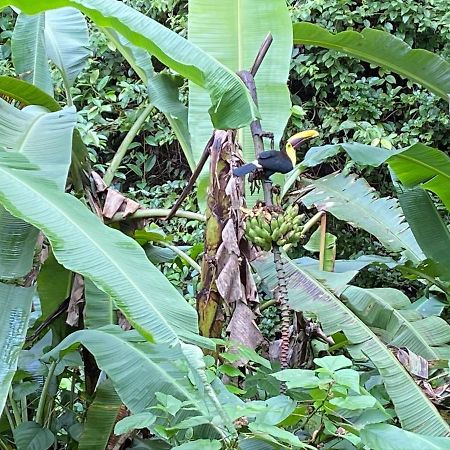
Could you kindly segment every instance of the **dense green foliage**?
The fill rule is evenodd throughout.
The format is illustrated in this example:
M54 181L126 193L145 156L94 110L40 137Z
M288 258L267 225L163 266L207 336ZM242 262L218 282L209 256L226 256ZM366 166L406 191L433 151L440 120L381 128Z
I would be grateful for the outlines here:
M156 71L174 71L180 59L193 64L178 65L191 82L207 88L225 127L242 105L247 124L254 110L242 82L210 56L168 30L186 35L187 6L185 1L124 1L169 27L165 28L111 0L60 0L84 11L98 24L108 26L107 38L90 22L90 55L87 67L69 89L66 70L72 55L52 73L57 103L34 86L4 76L0 82L6 102L0 99L0 270L0 303L6 314L0 315L0 361L7 369L0 372L0 448L25 449L31 441L37 450L58 446L66 449L141 448L227 450L295 448L403 449L406 438L411 447L449 445L450 426L441 411L449 381L450 326L446 319L450 289L448 220L449 197L450 157L436 148L449 149L447 103L398 76L326 49L295 47L289 84L294 105L288 132L311 127L321 130L320 144L331 144L312 149L285 183L284 212L295 210L288 203L299 202L291 221L282 218L277 205L235 209L240 193L224 146L220 152L205 215L200 214L195 189L183 203L182 219L164 220L165 213L140 209L131 219L113 205L150 208L171 208L186 185L190 171L184 155L172 130L174 115L153 109L115 171L114 164L143 110L149 112L146 81L153 77L148 53L161 36L186 44L187 51L171 59L176 45L156 50L171 70L154 61ZM449 56L450 12L444 0L429 0L419 6L393 2L309 0L289 3L293 21L307 20L337 32L347 29L382 28L412 44ZM14 28L13 62L48 72L49 43L42 37L52 11L35 18L19 15L19 20L35 22L36 41ZM14 75L10 41L15 15L6 9L0 19L0 73L27 78L37 69ZM92 168L106 176L102 186L100 178L73 169L83 151L78 132L85 143ZM249 255L250 231L266 238L273 250ZM280 253L282 228L299 248ZM23 10L46 7L28 0L14 0ZM208 85L200 74L212 77L208 63L221 74ZM83 16L76 9L63 12L81 19L81 36L86 28ZM31 59L21 44L33 43L37 56ZM292 34L288 29L285 62L287 72ZM239 1L234 12L238 15L253 11ZM142 49L120 40L114 33L119 30ZM87 34L73 45L87 51ZM187 82L180 88L180 101L187 103ZM243 33L239 61L250 38ZM63 318L48 318L58 305ZM179 105L163 88L161 98ZM290 22L286 8L277 24ZM148 224L135 219L146 214L153 218ZM34 105L42 105L52 103L52 113ZM217 329L202 327L209 319ZM287 118L287 106L276 113ZM42 86L42 78L35 76L35 86ZM299 198L297 187L308 186ZM195 19L202 25L202 8Z

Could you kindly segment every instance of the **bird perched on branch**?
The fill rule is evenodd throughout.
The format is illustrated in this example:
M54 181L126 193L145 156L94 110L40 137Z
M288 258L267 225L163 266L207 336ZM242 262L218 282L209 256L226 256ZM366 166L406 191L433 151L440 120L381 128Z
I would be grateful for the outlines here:
M290 172L296 164L296 150L302 143L318 136L318 132L314 130L305 130L294 135L288 139L285 149L278 151L274 150L261 152L257 159L233 170L233 174L239 177L260 170L263 172L264 178L266 180L275 173L280 173L284 174Z

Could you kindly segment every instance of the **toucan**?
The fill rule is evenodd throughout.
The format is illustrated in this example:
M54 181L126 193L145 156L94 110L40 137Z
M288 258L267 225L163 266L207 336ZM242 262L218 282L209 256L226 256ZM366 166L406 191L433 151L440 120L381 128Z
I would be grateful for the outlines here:
M233 170L233 175L240 177L258 170L262 170L265 180L266 180L275 173L280 173L285 174L293 170L296 163L296 148L300 146L302 143L318 136L318 132L314 130L305 130L290 137L287 142L285 149L278 151L274 150L261 152L257 159Z

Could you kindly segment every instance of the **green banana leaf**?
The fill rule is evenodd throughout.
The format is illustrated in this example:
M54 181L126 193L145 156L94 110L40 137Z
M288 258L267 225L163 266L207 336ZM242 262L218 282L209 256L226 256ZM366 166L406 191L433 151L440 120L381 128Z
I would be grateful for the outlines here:
M419 262L425 258L412 233L406 223L401 209L396 199L379 197L364 179L351 175L338 174L329 176L313 181L314 190L303 197L302 202L309 208L314 205L318 210L324 210L328 211L340 220L344 220L356 227L364 229L376 237L389 251L403 253L410 261Z
M122 402L119 396L118 396L110 379L108 379L98 385L93 403L88 408L83 434L81 436L78 446L78 450L104 450L107 446L111 434L112 434L117 416Z
M197 315L195 311L184 299L170 282L148 260L143 249L132 239L118 231L106 226L78 200L71 195L60 192L55 185L40 177L40 170L32 171L8 167L17 156L0 151L0 202L13 215L41 229L49 240L56 258L66 268L92 280L96 286L109 295L134 327L149 339L169 343L177 343L179 337L206 345L207 340L198 336Z
M266 35L271 32L274 40L255 78L258 98L258 104L263 131L274 132L275 144L277 148L290 115L290 96L287 86L292 48L292 29L290 17L285 0L229 0L222 2L211 2L211 0L189 0L188 35L190 41L218 60L234 72L242 70L249 70ZM211 103L206 91L190 82L189 91L189 128L194 159L197 163L212 133L213 125L206 114ZM244 160L251 161L255 159L255 153L250 132L248 128L239 133L239 140L243 150ZM208 171L204 170L198 181L198 198L204 206L206 199L206 188L208 184Z
M51 96L53 96L53 86L45 44L45 37L44 33L45 21L44 15L29 16L24 14L19 14L14 29L11 41L12 58L16 73L20 74L24 80L36 86Z
M361 432L360 436L363 444L369 448L375 449L392 450L403 450L406 448L409 450L444 450L450 448L450 437L435 437L423 434L412 433L392 425L384 424L374 424L372 425L367 425Z
M28 326L29 318L31 310L32 299L35 291L35 287L25 288L9 284L0 283L0 389L0 411L3 411L13 377L17 368L18 358L24 342Z
M293 28L294 38L294 44L313 45L336 50L356 58L395 72L404 77L423 86L447 102L450 91L450 63L441 57L426 50L420 49L413 49L402 40L384 31L367 28L360 32L348 31L333 34L318 25L303 22L294 24Z
M19 79L6 76L0 76L0 93L5 96L14 99L24 105L40 105L52 112L61 110L61 106L50 96L37 87L25 81Z
M337 298L320 283L301 269L285 257L284 262L290 305L294 310L315 313L325 333L331 335L339 331L343 331L350 343L349 350L356 359L364 359L368 357L379 371L387 391L392 401L403 428L409 431L437 436L445 436L450 432L450 428L434 406L392 353L373 331ZM275 289L278 284L278 279L271 260L269 257L256 259L254 266L263 281L271 289Z
M51 61L58 67L62 75L66 89L72 86L76 78L82 70L90 53L88 28L85 17L77 10L73 8L61 8L45 12L45 26L44 28L46 52Z
M43 321L52 313L56 310L61 303L70 295L72 284L72 273L59 264L51 250L50 250L47 258L41 268L37 280L37 290L39 295L41 310L41 315L40 320Z
M84 320L85 328L93 329L97 329L103 326L111 325L116 323L114 306L112 301L108 295L96 287L90 279L84 279L85 287L85 297Z
M438 274L443 280L450 281L450 231L442 219L433 202L428 193L420 187L412 189L398 189L398 197L406 218L417 241L426 256L437 265ZM450 184L447 184L447 190L450 190Z
M383 339L386 343L401 347L405 347L426 359L450 359L450 325L440 317L435 316L423 317L419 312L411 307L411 303L407 296L398 290L390 288L363 289L355 286L349 286L341 293L341 298L345 303L364 323L372 328L377 329L379 334L383 331Z
M60 190L64 189L70 162L71 139L76 119L75 111L73 107L56 112L49 113L38 107L30 106L19 109L0 98L0 120L4 125L0 134L0 149L7 149L25 155L31 163L39 164L43 178L54 180ZM10 216L4 209L0 207L0 277L7 278L22 277L30 271L32 263L35 245L38 231L30 225Z
M179 344L172 346L165 344L151 344L145 341L134 331L126 332L117 326L111 326L96 330L83 330L73 333L54 349L46 355L43 359L57 358L75 349L80 343L93 354L100 369L104 371L112 381L116 391L122 401L134 415L157 405L158 401L156 393L169 394L181 401L189 401L189 411L180 414L185 417L177 417L183 419L191 416L200 416L206 418L210 423L215 416L225 417L226 413L222 409L219 414L220 403L212 402L210 395L216 396L203 390L200 384L194 385L191 381L189 375L193 369L194 375L204 370L203 354L199 348L183 344ZM204 431L212 437L217 436L216 425L212 425ZM208 391L212 390L211 386Z
M300 165L302 171L309 167L313 167L342 152L346 152L351 159L358 164L377 167L387 162L402 183L409 188L420 186L433 192L440 197L446 207L450 210L450 174L450 157L445 153L437 149L418 143L402 149L394 150L389 150L378 147L352 143L344 143L340 144L320 146L311 148L306 154L304 159Z
M146 50L176 72L208 90L212 103L210 111L211 119L215 127L220 129L239 128L249 124L257 116L257 110L244 84L235 74L210 56L183 38L150 18L117 0L48 0L44 2L37 2L33 0L0 0L0 8L6 6L14 6L19 8L27 14L36 14L43 11L67 6L76 8L88 16L99 26L112 28L121 34L133 44Z
M387 162L403 185L408 188L412 188L418 186L433 192L440 198L449 211L450 209L450 157L442 151L422 144L415 144L410 147L399 152L389 158Z

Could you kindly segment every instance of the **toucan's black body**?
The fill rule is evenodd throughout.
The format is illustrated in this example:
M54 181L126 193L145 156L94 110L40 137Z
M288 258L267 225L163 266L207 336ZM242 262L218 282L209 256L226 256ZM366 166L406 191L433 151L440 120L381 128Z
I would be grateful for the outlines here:
M260 169L262 172L265 180L266 180L275 173L285 174L293 170L296 163L296 148L304 142L318 136L318 132L314 130L306 130L296 134L288 139L285 148L279 151L265 151L260 153L257 159L233 170L234 175L240 177Z
M259 168L262 169L265 179L267 179L275 173L280 173L284 174L290 172L293 168L293 164L290 158L284 150L278 151L273 150L271 151L265 151L260 153L256 162L249 163L233 170L234 176L243 176L254 171Z

